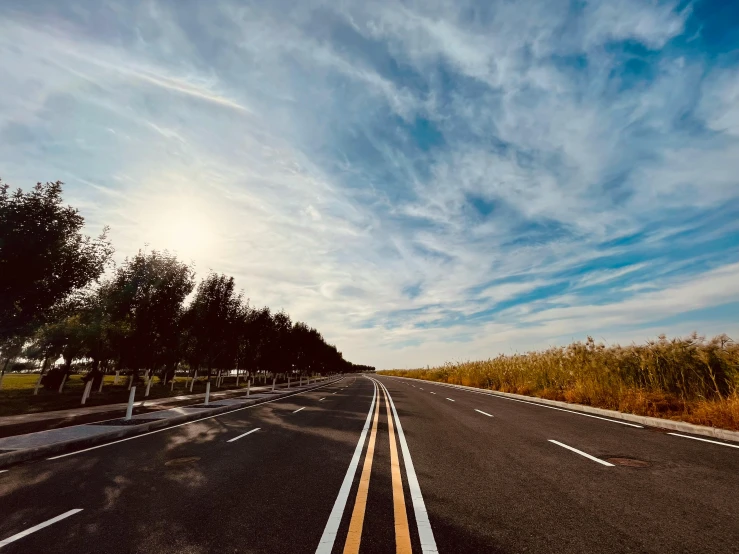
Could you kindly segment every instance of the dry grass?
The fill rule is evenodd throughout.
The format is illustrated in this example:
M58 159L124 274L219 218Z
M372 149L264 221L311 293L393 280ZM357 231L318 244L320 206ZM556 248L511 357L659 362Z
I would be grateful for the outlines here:
M724 334L709 340L694 334L690 337L669 339L663 336L654 341L625 347L596 344L591 337L584 343L578 342L565 347L554 347L545 351L501 356L488 360L446 364L442 367L413 370L391 370L388 374L489 389L594 406L642 415L673 419L739 431L739 346Z

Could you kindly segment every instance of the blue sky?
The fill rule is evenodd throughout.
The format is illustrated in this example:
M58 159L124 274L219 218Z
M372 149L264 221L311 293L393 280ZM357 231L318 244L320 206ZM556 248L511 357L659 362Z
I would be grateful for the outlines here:
M57 178L67 182L67 200L80 208L92 233L109 224L119 260L143 246L177 251L203 274L210 268L234 275L254 304L280 308L318 328L353 361L386 367L414 367L563 344L590 335L612 342L640 341L658 334L721 333L739 338L739 27L739 4L732 2L607 1L467 2L463 0L306 2L214 0L103 1L3 0L0 9L0 176L14 187Z

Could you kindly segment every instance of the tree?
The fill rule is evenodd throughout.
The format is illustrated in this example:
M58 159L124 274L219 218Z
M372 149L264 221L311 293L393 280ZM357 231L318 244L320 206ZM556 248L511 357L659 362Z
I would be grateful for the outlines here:
M53 183L38 184L26 194L20 189L10 194L8 185L0 183L0 340L22 335L30 336L53 306L73 291L80 289L101 275L113 252L113 248L107 238L107 227L95 240L81 233L85 220L74 207L62 205L62 183L58 181Z
M21 354L25 340L23 337L11 337L4 340L0 341L0 360L2 360L2 365L0 365L0 387L1 389L3 379L6 371L11 362L12 361Z
M84 356L86 332L81 315L84 300L81 294L75 294L58 303L46 316L46 323L39 328L35 337L35 343L38 349L46 359L55 359L61 356L64 362L63 369L47 375L43 382L44 387L48 389L57 389L65 375L69 375L74 360Z
M239 367L247 369L251 371L256 371L267 368L266 360L267 350L266 346L269 339L272 326L271 312L267 306L261 309L249 309L244 315L243 332L239 340L239 358L238 356Z
M235 293L235 286L233 277L211 273L198 284L196 293L187 311L185 322L189 338L188 348L191 368L196 369L204 365L207 370L207 379L210 380L212 369L229 368L235 359L234 355L237 350L238 334L233 332L238 323L242 308L242 295Z
M291 345L291 351L296 367L309 373L318 373L322 368L319 363L319 359L325 343L323 338L319 332L315 329L310 327L304 323L298 322L293 326L290 339Z
M194 285L194 272L191 266L179 261L175 256L166 252L153 251L147 254L140 251L133 258L127 259L117 271L110 285L109 298L112 321L128 331L120 342L119 353L126 365L133 370L134 380L138 379L138 373L141 368L152 370L156 364L165 359L178 342L184 300L192 292Z

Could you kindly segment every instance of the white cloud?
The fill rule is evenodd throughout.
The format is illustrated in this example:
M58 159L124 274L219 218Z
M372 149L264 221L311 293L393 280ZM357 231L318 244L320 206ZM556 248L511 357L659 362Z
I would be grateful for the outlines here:
M56 16L0 10L0 129L5 179L18 186L56 177L68 181L68 200L82 209L93 231L108 223L121 257L148 243L154 248L177 248L203 272L208 268L233 274L255 304L265 303L315 325L352 360L389 366L485 355L512 348L544 346L558 337L601 329L622 333L620 326L651 321L734 300L736 267L686 271L710 252L670 253L677 232L693 235L678 244L688 245L733 234L730 222L708 231L671 213L717 210L739 197L735 69L712 69L696 114L714 135L696 135L678 126L699 89L705 62L668 57L653 65L654 74L631 88L615 77L624 66L608 43L629 39L656 50L683 32L689 11L669 2L586 2L574 16L570 2L498 3L478 12L463 2L304 3L289 12L223 0L186 14L177 3L151 2L139 5L111 1L114 12L96 13L94 7ZM443 134L443 140L428 152L416 147L408 125L425 118ZM597 286L621 299L591 307L578 287ZM546 287L559 292L494 311ZM599 258L623 257L616 272L599 268ZM120 31L103 34L89 22L102 19ZM634 247L618 243L632 234L644 235ZM472 205L471 197L489 206L490 215ZM625 275L638 281L625 288L618 283ZM585 59L584 67L573 67L573 56Z

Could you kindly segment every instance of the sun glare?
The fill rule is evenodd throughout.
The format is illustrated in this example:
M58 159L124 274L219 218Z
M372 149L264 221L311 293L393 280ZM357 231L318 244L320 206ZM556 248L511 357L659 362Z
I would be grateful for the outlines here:
M216 246L215 234L212 223L202 209L198 207L194 201L190 202L184 201L154 213L151 222L151 246L158 249L171 251L181 257L197 261L211 253Z

